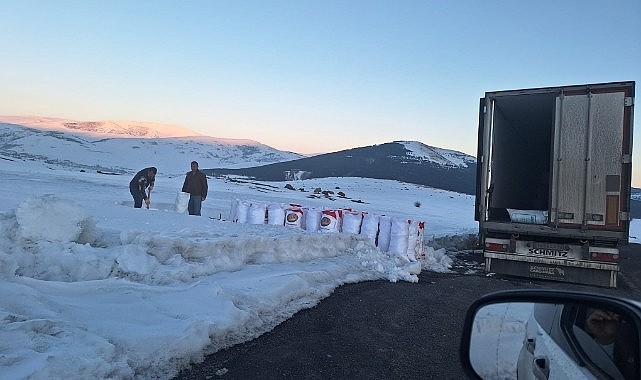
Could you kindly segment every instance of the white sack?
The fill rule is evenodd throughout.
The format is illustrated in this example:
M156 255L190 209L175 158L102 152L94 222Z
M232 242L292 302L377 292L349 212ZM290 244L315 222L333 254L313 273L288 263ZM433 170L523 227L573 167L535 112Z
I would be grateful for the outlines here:
M187 210L190 197L190 194L185 192L180 191L177 194L175 202L175 211L178 213L183 213Z
M417 261L417 250L416 252L418 240L419 222L415 220L409 221L408 232L407 247L406 254L407 258L411 261Z
M231 206L229 214L228 219L233 222L236 222L236 218L238 203L241 201L237 199L233 199L231 203Z
M381 216L379 220L379 226L378 245L379 249L383 252L388 252L390 244L391 222L391 218L388 216Z
M376 239L378 234L379 225L379 221L380 217L372 213L364 213L362 222L361 223L361 229L360 234L367 236L372 243L376 243Z
M417 259L418 258L424 258L425 256L424 238L425 222L421 220L418 224L417 239L416 246L415 250Z
M340 220L341 220L340 216L341 210L323 210L322 213L320 223L320 232L340 232Z
M248 219L248 224L265 224L266 210L266 205L262 203L252 203L249 208Z
M359 234L360 233L363 216L362 212L352 211L343 211L342 216L342 222L341 229L343 233Z
M397 217L392 217L391 223L389 252L395 254L406 257L408 246L409 225L408 220L403 218Z
M291 206L285 210L285 226L291 228L302 228L303 209L296 207Z
M233 216L231 220L240 223L247 223L249 210L251 203L246 201L236 200L235 204L235 208L233 210Z
M538 224L546 224L547 222L548 212L541 210L523 210L513 209L507 208L511 221L515 223Z
M270 225L278 225L283 226L285 218L285 211L281 204L271 204L267 207L268 223Z
M314 208L304 208L305 224L305 230L315 232L320 229L320 224L322 213L320 209Z

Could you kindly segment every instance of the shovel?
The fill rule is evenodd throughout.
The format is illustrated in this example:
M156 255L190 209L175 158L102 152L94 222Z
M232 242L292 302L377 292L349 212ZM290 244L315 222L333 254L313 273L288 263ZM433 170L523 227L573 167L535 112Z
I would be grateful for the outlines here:
M149 209L150 207L150 197L152 189L150 186L147 196L148 194L148 198L147 198L149 202L147 203L146 204L146 208Z

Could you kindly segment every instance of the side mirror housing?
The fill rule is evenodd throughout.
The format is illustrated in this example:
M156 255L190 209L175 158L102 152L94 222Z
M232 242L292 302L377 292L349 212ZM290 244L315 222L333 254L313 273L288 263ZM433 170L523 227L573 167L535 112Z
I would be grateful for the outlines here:
M616 297L578 292L547 290L498 291L483 297L471 304L466 315L460 348L460 358L465 372L472 379L502 378L541 379L607 378L616 379L640 379L641 303Z

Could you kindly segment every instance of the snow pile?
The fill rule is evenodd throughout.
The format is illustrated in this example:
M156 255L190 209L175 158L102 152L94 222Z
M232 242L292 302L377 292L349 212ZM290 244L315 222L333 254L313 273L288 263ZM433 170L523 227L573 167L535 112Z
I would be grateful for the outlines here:
M16 209L0 214L0 336L0 347L3 378L171 378L180 368L210 352L251 339L269 330L301 309L311 307L344 283L380 279L417 282L416 269L383 253L364 236L349 234L302 233L282 226L240 224L209 219L204 225L168 230L99 227L83 207L69 200L47 195L24 200ZM159 219L170 218L173 225L192 216L118 207L138 225L143 226L151 215Z
M436 250L430 246L426 246L423 255L418 259L421 261L423 268L427 268L434 272L447 273L451 271L450 268L452 267L453 261L446 253L446 249L442 248Z
M16 221L18 222L20 235L24 238L33 241L41 240L48 241L70 241L79 242L81 236L87 237L91 235L92 230L94 223L85 213L81 207L69 201L60 200L56 200L54 195L48 195L43 197L30 199L22 204L16 211Z
M209 178L210 193L203 205L203 217L190 216L175 210L176 193L181 189L183 177L157 177L151 209L133 209L128 189L129 176L47 170L28 162L8 161L0 168L0 316L0 364L3 379L86 378L149 378L170 379L191 362L202 360L205 354L258 337L302 309L312 307L343 284L372 280L417 282L419 270L446 271L453 264L445 249L479 228L473 219L474 200L471 196L390 181L362 179L316 179L295 183L295 188L335 188L338 182L351 199L361 199L371 215L397 213L406 221L408 214L426 222L425 257L414 264L383 251L365 230L380 222L391 223L390 217L363 218L360 234L326 233L288 228L282 225L237 223L223 220L235 198L255 199L267 204L308 204L309 210L348 209L350 199L309 199L307 192L285 190L285 182L262 187L252 183ZM637 237L641 224L632 220L631 235ZM320 211L304 221L320 221ZM415 200L422 200L423 207L414 207Z

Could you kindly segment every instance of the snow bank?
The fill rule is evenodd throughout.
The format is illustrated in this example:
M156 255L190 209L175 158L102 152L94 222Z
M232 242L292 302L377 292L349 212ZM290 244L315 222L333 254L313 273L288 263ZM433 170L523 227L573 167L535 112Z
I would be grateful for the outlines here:
M420 267L406 265L383 253L365 236L350 234L326 234L301 232L280 226L243 224L200 218L198 224L189 224L195 217L177 213L107 206L109 218L128 222L109 223L109 228L101 227L92 220L104 220L105 215L90 215L81 205L52 196L40 196L23 201L16 209L0 213L0 347L3 378L152 378L169 379L190 362L201 360L204 354L252 339L264 333L302 309L312 307L341 284L379 279L416 282ZM180 229L175 227L178 221L190 226Z

